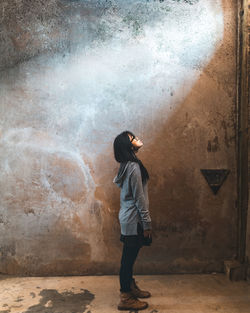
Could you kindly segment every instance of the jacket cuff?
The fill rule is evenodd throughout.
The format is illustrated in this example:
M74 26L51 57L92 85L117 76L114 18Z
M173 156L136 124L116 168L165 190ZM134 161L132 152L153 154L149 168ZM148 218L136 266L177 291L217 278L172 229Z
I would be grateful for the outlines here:
M151 222L142 222L143 226L144 231L145 230L149 230L152 229Z

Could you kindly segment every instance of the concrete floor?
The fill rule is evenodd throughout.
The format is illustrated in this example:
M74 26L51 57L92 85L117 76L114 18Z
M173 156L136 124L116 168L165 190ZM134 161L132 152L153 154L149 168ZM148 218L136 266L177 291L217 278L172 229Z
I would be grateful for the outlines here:
M0 313L84 313L106 313L119 312L116 308L119 300L119 285L117 276L102 276L52 277L33 277L21 278L0 276ZM141 312L150 313L213 313L217 312L222 313L250 313L250 281L230 282L224 274L206 274L202 275L175 275L153 276L135 276L139 286L151 291L152 297L148 300L149 308Z

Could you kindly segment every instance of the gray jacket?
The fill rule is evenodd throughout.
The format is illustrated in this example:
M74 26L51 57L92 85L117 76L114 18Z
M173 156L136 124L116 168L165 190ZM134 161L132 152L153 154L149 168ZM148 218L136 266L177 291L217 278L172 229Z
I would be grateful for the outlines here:
M149 210L149 206L147 184L142 185L141 173L139 164L135 162L128 161L124 166L121 166L117 175L114 179L113 182L117 184L121 188L120 197L120 204L119 219L121 227L121 234L126 235L137 235L137 224L138 222L142 224L144 230L151 229L151 220Z

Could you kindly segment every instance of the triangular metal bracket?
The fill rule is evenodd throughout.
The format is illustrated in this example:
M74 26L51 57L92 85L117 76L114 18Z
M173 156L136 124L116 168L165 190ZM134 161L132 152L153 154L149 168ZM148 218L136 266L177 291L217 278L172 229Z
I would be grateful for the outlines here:
M200 170L214 194L218 194L217 193L225 180L230 172L230 170L224 169L202 169Z

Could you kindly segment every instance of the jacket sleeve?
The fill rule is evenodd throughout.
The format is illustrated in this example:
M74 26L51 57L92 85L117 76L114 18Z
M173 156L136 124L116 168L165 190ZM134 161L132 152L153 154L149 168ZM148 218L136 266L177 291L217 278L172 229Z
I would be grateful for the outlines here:
M148 207L148 203L145 198L142 181L140 168L138 163L134 163L133 166L131 174L131 186L133 197L135 201L136 206L139 212L143 226L143 229L146 230L151 229L151 220L149 211Z

